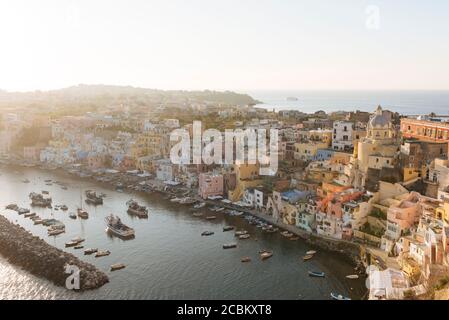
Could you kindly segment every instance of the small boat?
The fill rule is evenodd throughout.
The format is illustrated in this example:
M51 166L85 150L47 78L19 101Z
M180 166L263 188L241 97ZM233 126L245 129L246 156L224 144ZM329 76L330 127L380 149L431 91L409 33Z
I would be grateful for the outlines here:
M331 293L331 295L330 293L332 299L337 300L351 300L351 298L346 297L340 294Z
M265 260L271 258L273 256L273 252L271 251L265 251L261 253L260 256L262 260Z
M235 243L228 243L230 244L225 244L223 245L223 249L229 249L236 248L237 246L237 244Z
M250 234L242 234L244 235L240 235L239 238L241 240L249 239L250 238Z
M43 224L43 220L41 219L37 219L33 221L34 223L34 225L39 225Z
M291 241L298 241L299 239L299 237L298 236L294 236L289 239Z
M47 179L43 181L47 183L49 183L53 181L51 179Z
M26 208L19 208L17 211L19 215L30 213L30 210Z
M69 188L65 186L62 186L61 189L66 190Z
M135 200L131 199L126 204L128 207L128 211L127 209L128 214L138 216L136 217L143 218L148 218L148 211L147 207L143 206L138 204Z
M56 236L65 232L65 230L63 229L56 229L52 230L49 230L48 232L48 236Z
M26 218L31 218L37 215L35 214L37 213L27 213L23 216Z
M307 255L302 258L304 259L302 260L307 261L313 258L315 256L313 255Z
M223 232L226 232L234 230L234 227L232 226L226 226L224 227L223 228Z
M78 217L80 217L82 219L88 219L89 217L89 215L87 211L81 209L77 209L77 213Z
M102 257L110 255L110 251L108 250L104 250L106 251L97 251L95 255L96 258Z
M251 262L251 258L249 257L243 257L242 259L241 257L241 262L244 263L246 263Z
M312 250L305 253L308 255L313 255L317 253L317 251Z
M84 252L85 255L90 255L97 252L99 250L96 248L88 248L90 249L86 249Z
M134 238L135 234L135 232L133 228L129 227L123 223L119 217L112 214L105 218L105 220L107 227L107 232L109 232L121 238Z
M78 243L81 243L85 241L85 239L80 237L76 237L70 240L76 242Z
M60 210L67 211L68 209L69 208L65 205L62 205L60 208L62 209Z
M193 216L196 217L201 217L204 215L201 213L193 213Z
M78 245L73 248L76 250L82 249L85 247L82 245Z
M65 242L65 246L66 248L70 247L74 247L78 245L80 243L76 241L71 241L66 243Z
M236 237L240 237L240 236L248 234L248 231L244 230L240 230L242 231L236 231L235 234Z
M77 215L74 213L70 213L69 216L70 218L75 220L76 218L77 220Z
M123 269L126 267L124 264L113 264L112 266L111 264L111 269L109 270L114 271L115 271Z
M17 204L10 204L6 206L6 209L10 210L17 211L19 208Z
M214 220L218 217L214 216L208 216L204 219L209 220Z
M44 190L43 189L42 194L44 194L48 195L49 193L49 191Z
M193 206L194 209L200 209L206 206L206 203L202 202L203 203L199 203Z
M201 235L204 236L209 236L214 235L214 232L208 231L203 232Z
M325 277L325 273L324 272L310 271L308 272L309 276L314 277L319 277L323 278Z
M345 277L348 279L354 280L359 279L359 276L357 275L349 275Z
M294 236L293 233L292 233L288 231L284 231L280 233L282 234L281 235L287 238L290 238Z

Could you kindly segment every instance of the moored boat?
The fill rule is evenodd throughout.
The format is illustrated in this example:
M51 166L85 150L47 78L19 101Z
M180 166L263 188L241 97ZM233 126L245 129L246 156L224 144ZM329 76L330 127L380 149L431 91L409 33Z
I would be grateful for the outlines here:
M242 257L241 260L242 263L246 263L251 262L251 258L249 257Z
M249 239L250 238L250 234L242 234L244 235L240 235L239 238L241 240Z
M71 242L66 242L65 245L66 248L70 247L74 247L78 245L79 243L76 241L69 241Z
M347 300L347 301L351 300L351 298L343 296L344 295L333 293L330 294L332 299L337 300Z
M98 196L97 195L95 191L91 190L86 190L85 193L86 198L85 201L86 203L94 205L102 205L103 203L103 198Z
M70 213L69 216L70 218L75 220L77 217L78 216L74 213Z
M324 272L314 271L309 271L308 274L309 276L314 277L319 277L323 278L325 277L325 273Z
M136 217L143 218L148 218L148 211L147 207L140 205L135 200L131 199L126 204L128 207L128 211L127 209L128 214L138 216Z
M89 218L89 216L88 212L79 208L77 210L77 214L79 218L80 216L80 218L85 220Z
M313 255L307 255L302 258L304 259L302 260L307 261L313 258Z
M271 258L273 256L273 252L271 251L265 251L261 253L260 256L262 260L265 260Z
M359 279L359 276L357 275L347 275L346 278L349 279L354 280Z
M196 217L201 217L204 215L201 213L193 213L193 216Z
M209 220L214 220L218 217L214 216L208 216L204 219Z
M99 251L98 250L97 248L90 248L85 250L84 249L84 254L86 255L90 255Z
M232 226L226 226L224 227L223 228L223 232L226 232L234 230L234 227Z
M104 250L100 251L97 251L95 255L96 258L102 257L110 255L110 251L108 250Z
M241 231L236 231L234 235L237 237L241 237L240 236L248 234L248 231L244 230L239 230Z
M204 236L209 236L214 235L214 232L208 231L203 232L201 235Z
M56 236L65 232L65 230L63 229L56 229L52 230L49 230L48 232L48 236Z
M196 209L200 209L206 206L206 203L202 202L200 203L199 203L193 206L195 207L192 208Z
M287 238L290 238L294 236L294 234L288 231L285 231L281 232L281 235Z
M135 236L135 232L133 228L128 227L127 225L123 224L120 218L111 214L105 218L105 220L107 227L107 231L119 237L124 238L131 238Z
M41 194L35 193L33 192L29 194L29 198L31 199L31 206L38 207L44 207L42 208L50 207L52 202L52 199L48 197L46 198Z
M317 253L317 251L311 250L309 251L307 251L306 254L309 255L313 255Z
M126 267L124 264L118 263L120 264L115 264L111 265L110 271L115 271L123 269Z
M236 248L237 246L237 244L235 243L228 243L230 244L225 244L223 245L223 249L229 249Z

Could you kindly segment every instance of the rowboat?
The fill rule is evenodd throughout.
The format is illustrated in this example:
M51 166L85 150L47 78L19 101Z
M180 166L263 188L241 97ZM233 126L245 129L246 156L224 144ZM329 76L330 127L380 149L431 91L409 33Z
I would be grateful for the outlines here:
M350 300L352 299L344 296L343 296L340 294L331 293L331 295L330 293L332 299L337 300Z
M359 276L357 275L349 275L345 277L348 279L354 280L359 278Z
M88 248L90 249L86 249L84 252L85 255L90 255L97 252L99 250L95 248Z
M229 249L236 248L237 246L237 244L235 243L228 243L230 244L225 244L223 245L223 249Z
M262 253L261 252L260 256L262 260L265 260L271 258L273 256L273 252L271 251L266 251Z
M302 258L304 259L302 260L307 261L313 258L313 255L307 255Z
M308 255L313 255L317 253L317 251L312 250L305 253Z
M308 272L309 276L314 277L319 277L323 278L325 277L325 273L324 272L310 271Z
M251 262L251 258L249 257L243 257L242 259L241 257L241 262L244 263L246 263Z
M223 232L226 232L234 230L234 227L232 226L226 226L224 227L223 228Z
M115 271L123 269L126 267L124 264L114 264L112 265L111 266L111 271Z
M218 217L214 216L208 216L207 215L206 220L214 220Z
M240 235L239 238L239 239L243 240L251 238L250 237L250 235L248 234L242 234L244 235Z
M97 251L95 255L96 258L101 257L107 256L110 255L110 251L108 250L104 251Z
M214 235L214 232L208 231L203 232L201 235L204 236L209 236Z

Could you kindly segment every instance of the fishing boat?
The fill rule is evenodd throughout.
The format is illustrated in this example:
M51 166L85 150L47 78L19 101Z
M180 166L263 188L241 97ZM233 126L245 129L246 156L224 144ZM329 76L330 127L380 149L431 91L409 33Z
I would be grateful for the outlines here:
M97 252L99 250L96 248L88 248L90 249L86 249L84 252L85 255L90 255Z
M136 217L143 218L148 218L148 211L147 207L140 205L135 200L131 199L126 204L128 207L128 211L127 209L128 214L138 216Z
M265 260L271 258L273 256L273 252L271 251L265 251L261 253L260 256L262 260Z
M105 250L103 251L97 251L95 255L95 259L96 258L102 257L110 255L110 251L109 250Z
M241 240L249 239L250 237L250 235L248 234L242 234L244 235L240 235L239 238Z
M204 219L209 220L214 220L218 217L214 216L208 216Z
M311 250L309 251L307 251L306 254L309 255L313 255L317 253L317 251Z
M85 239L80 237L76 237L70 240L76 242L78 243L81 243L85 241Z
M228 243L230 244L225 244L223 245L223 249L229 249L236 248L237 246L237 244L235 243Z
M182 198L179 202L181 204L186 204L184 205L193 204L197 202L197 200L196 199L189 197L184 197L186 198Z
M330 293L332 299L337 300L351 300L351 298L346 297L340 294L331 293L331 295Z
M354 280L359 279L359 276L357 275L347 275L346 278L349 279Z
M23 216L26 218L31 218L37 215L35 214L37 213L27 213Z
M34 225L38 225L43 224L43 220L41 219L37 219L33 221Z
M19 208L17 211L19 215L30 213L30 210L26 208Z
M69 208L65 205L62 205L60 208L62 209L60 210L67 211L68 209Z
M74 221L77 217L77 215L76 214L72 212L72 213L69 214L69 218L74 219Z
M105 218L105 220L107 227L107 232L109 232L119 237L124 238L131 238L135 236L135 230L131 228L122 223L120 218L111 214Z
M323 278L325 277L325 273L323 272L314 271L310 271L308 272L309 276L314 277L319 277Z
M241 260L242 263L246 263L251 262L251 258L249 257L242 257Z
M304 259L302 260L307 261L313 258L315 256L313 255L307 255L302 258Z
M86 190L85 193L86 198L85 201L86 203L94 205L102 205L103 203L103 198L97 196L96 192L92 190Z
M115 271L123 269L126 267L124 264L113 264L112 266L111 264L111 269L109 270L114 271Z
M9 210L17 211L19 208L17 204L10 204L5 207L5 208Z
M226 232L234 230L234 227L232 226L226 226L224 227L223 228L223 232Z
M76 250L79 250L84 248L84 246L82 245L77 245L73 248Z
M208 231L203 232L201 235L204 236L209 236L214 235L214 232Z

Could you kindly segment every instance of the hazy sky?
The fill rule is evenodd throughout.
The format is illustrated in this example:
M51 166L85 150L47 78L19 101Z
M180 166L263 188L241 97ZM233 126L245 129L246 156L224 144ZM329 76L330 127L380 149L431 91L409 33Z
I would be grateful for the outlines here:
M0 0L0 88L11 90L53 89L82 83L130 85L164 89L230 89L234 90L281 89L449 89L449 0L396 0L374 1L354 0L253 0L163 0L89 1L44 0L34 1Z

